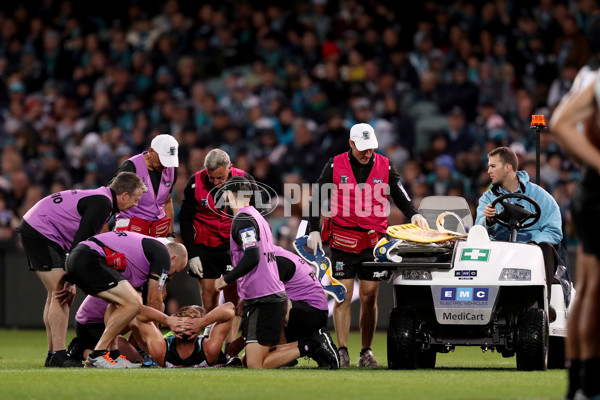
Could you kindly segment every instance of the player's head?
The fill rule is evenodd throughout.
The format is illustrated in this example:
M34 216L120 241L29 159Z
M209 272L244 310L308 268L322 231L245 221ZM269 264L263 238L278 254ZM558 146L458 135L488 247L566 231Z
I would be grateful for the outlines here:
M126 211L137 205L143 194L147 191L147 187L135 173L131 172L121 172L113 179L109 186L116 195L117 204L120 211Z
M370 160L374 151L378 146L378 142L373 128L371 125L364 123L359 123L351 127L350 134L349 143L352 150L352 154L361 164L366 165Z
M518 170L518 158L512 149L502 146L504 147L499 147L493 150L488 153L488 173L489 173L493 183L501 185L505 182L507 178L513 178Z
M214 186L219 188L226 182L229 176L232 166L229 155L225 151L218 149L214 149L209 152L205 158L204 164L210 183Z
M220 190L222 195L227 201L227 205L233 210L241 208L249 204L254 192L253 193L254 188L251 182L243 176L234 176L227 180L222 186Z
M185 246L180 243L176 243L167 243L166 246L169 252L171 260L171 264L169 274L171 276L183 270L187 264L188 259L188 255Z
M199 318L203 317L206 313L205 309L200 306L196 305L191 305L189 306L185 306L181 307L178 311L173 314L173 316L181 318ZM189 341L190 335L182 335L182 340Z
M179 166L178 153L178 142L174 137L168 134L159 134L152 140L148 155L151 166L153 170L161 171L167 168Z
M204 316L206 313L205 309L203 307L196 305L188 305L190 306L185 306L181 307L178 311L173 314L173 316L178 317L196 318L200 318Z

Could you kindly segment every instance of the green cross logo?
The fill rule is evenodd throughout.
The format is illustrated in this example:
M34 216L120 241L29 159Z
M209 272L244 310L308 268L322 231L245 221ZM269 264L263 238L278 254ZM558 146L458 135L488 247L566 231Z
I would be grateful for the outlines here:
M461 261L489 261L489 255L490 249L463 249L461 256Z

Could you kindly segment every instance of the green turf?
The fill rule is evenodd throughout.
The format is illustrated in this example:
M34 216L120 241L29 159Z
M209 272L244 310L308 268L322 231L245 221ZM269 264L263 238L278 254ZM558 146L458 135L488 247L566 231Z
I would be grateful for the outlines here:
M499 354L488 352L483 355L479 348L460 348L454 353L438 355L437 369L433 370L397 371L350 368L337 371L316 370L314 363L301 359L298 367L273 371L255 371L240 369L165 370L161 369L111 370L66 370L42 367L46 352L44 331L21 330L17 331L0 330L0 399L112 399L237 399L241 400L258 399L344 400L349 399L561 399L565 389L567 375L563 369L543 372L518 372L515 368L515 358L503 359ZM386 347L385 332L376 334L373 352L380 363L386 364ZM349 345L352 364L356 363L359 349L359 335L352 332ZM74 335L70 331L68 339Z

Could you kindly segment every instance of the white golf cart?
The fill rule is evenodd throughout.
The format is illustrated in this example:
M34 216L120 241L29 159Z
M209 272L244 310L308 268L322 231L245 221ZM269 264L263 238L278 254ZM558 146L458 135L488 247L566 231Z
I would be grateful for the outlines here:
M397 255L403 258L400 262L376 262L364 264L374 269L392 269L395 305L390 314L387 342L389 369L435 368L437 352L446 353L454 350L455 346L480 346L483 351L494 350L506 357L516 356L517 370L544 370L548 367L562 368L564 363L564 337L566 333L566 320L573 286L566 279L552 285L552 322L549 323L549 309L543 256L539 246L515 242L517 230L533 225L539 219L541 211L539 205L529 197L519 194L499 196L493 203L502 203L504 211L496 217L496 222L506 226L511 230L511 242L491 241L485 228L481 226L472 226L466 238L441 243L421 244L407 241L397 246ZM440 212L450 211L461 217L469 228L474 223L466 199L453 196L433 196L423 199L419 210L433 228ZM532 204L535 209L533 213L506 200L516 196ZM444 227L450 230L460 230L459 224Z

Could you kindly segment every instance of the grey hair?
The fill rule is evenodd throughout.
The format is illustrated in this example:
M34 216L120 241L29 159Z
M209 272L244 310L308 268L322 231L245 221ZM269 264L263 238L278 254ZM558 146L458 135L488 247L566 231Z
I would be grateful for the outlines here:
M212 171L220 167L224 166L228 167L231 163L229 155L225 151L218 149L213 149L205 156L204 166L208 171Z

